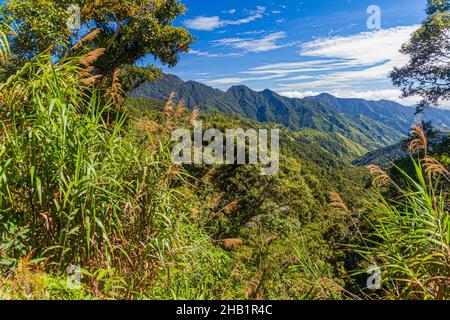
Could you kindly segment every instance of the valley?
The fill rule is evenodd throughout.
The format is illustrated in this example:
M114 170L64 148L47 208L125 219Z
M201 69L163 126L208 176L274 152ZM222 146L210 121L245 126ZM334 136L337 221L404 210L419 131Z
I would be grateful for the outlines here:
M293 99L282 96L270 90L256 92L245 86L234 86L225 92L194 81L185 82L176 76L166 74L160 80L142 85L131 92L128 97L167 100L172 92L176 93L175 101L183 100L189 109L197 108L202 112L210 113L219 112L230 116L235 115L266 123L280 124L293 131L297 139L316 144L335 155L342 157L348 161L352 161L368 153L397 144L408 135L412 124L418 121L414 107L407 107L388 100L370 101L359 99L341 99L328 94L321 94L317 96L300 99ZM450 110L436 109L427 109L421 117L422 121L430 121L437 130L450 131Z

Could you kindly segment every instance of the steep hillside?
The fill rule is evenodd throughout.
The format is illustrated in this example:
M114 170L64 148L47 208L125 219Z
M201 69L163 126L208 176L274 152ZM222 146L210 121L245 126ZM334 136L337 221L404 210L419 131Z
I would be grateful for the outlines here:
M376 150L368 153L363 156L358 158L351 163L356 166L366 166L371 164L375 164L383 168L390 168L392 164L401 159L408 158L409 154L406 141L401 141L401 142ZM445 149L449 150L450 141L450 137L449 132L435 132L432 136L428 136L429 139L428 144L429 142L430 151L440 153L440 149Z
M389 101L368 101L360 99L340 99L327 94L301 99L287 98L267 89L260 92L256 92L245 86L234 86L225 92L194 81L185 82L174 75L167 75L162 79L153 83L147 83L132 92L130 96L166 100L171 92L176 92L178 99L184 99L188 108L196 107L204 111L217 111L227 114L235 114L262 122L269 122L281 124L293 130L298 130L307 128L331 134L325 140L329 142L333 141L339 144L343 143L350 148L350 152L346 149L345 155L350 157L360 156L368 152L397 143L408 131L411 124L415 122L414 109ZM434 110L428 110L423 120L431 120L440 127L450 127L450 111ZM320 145L324 143L324 137L315 133L307 137Z
M329 94L324 93L317 96L304 98L307 100L318 102L324 102L339 112L341 112L350 117L357 118L361 116L365 116L389 126L405 133L409 131L412 123L418 120L415 114L415 108L407 107L395 102L386 100L374 101L369 101L361 99L351 99L337 98ZM426 110L424 114L421 118L425 121L432 121L434 126L440 129L446 129L450 128L450 111L434 109L432 110Z

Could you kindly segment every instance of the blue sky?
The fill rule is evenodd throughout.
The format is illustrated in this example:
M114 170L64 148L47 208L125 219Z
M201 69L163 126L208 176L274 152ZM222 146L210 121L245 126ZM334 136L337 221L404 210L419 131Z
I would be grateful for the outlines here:
M342 97L358 97L375 100L388 99L399 101L399 91L390 84L387 74L394 66L406 63L407 59L397 51L425 17L426 0L329 0L325 1L313 0L294 1L290 0L273 1L253 0L240 1L234 0L182 0L188 10L184 17L177 18L176 24L187 28L197 38L189 54L183 54L177 66L170 69L164 67L165 72L175 74L186 80L195 80L225 90L234 85L246 85L255 90L271 89L286 96L299 97L326 92ZM381 29L368 29L367 22L370 15L366 11L371 4L380 7ZM416 99L407 99L403 104L412 104Z

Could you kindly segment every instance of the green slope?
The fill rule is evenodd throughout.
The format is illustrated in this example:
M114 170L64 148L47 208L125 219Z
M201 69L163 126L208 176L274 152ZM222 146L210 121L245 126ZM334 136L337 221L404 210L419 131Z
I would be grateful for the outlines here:
M173 75L165 75L163 79L152 83L146 83L132 93L129 97L139 97L166 100L173 91L177 94L177 99L183 99L188 108L198 108L204 112L219 112L229 115L237 115L262 122L281 124L291 130L298 131L297 138L317 144L333 154L342 156L347 160L352 160L364 154L399 142L408 132L410 125L415 121L413 108L407 107L388 101L367 101L360 99L339 99L327 94L301 99L293 99L281 96L270 90L256 92L245 86L234 86L225 92L194 81L184 81ZM434 121L444 127L450 125L450 112L430 110L425 117Z

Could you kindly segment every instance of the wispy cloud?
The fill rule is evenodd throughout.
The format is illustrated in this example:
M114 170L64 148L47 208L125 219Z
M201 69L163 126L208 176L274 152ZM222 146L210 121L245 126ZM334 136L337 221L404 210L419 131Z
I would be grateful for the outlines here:
M329 38L319 39L303 44L300 54L304 56L310 56L346 59L352 61L357 65L366 65L378 63L388 60L390 61L403 63L406 58L399 51L401 45L407 41L418 26L408 26L406 27L397 27L388 29L384 29L372 32L365 32L351 36L341 36Z
M417 103L417 99L413 98L404 99L400 98L401 94L401 91L397 89L390 89L368 90L335 89L331 90L321 91L307 90L309 91L278 91L279 94L287 97L294 98L302 98L311 96L315 96L325 92L331 94L336 97L341 98L358 98L368 100L372 100L376 101L381 100L388 100L397 102L402 104L413 105Z
M283 85L288 89L296 89L296 87L337 86L352 86L352 82L358 82L372 80L387 80L387 76L394 66L399 66L405 64L409 58L399 52L401 45L407 41L418 26L411 26L407 27L400 27L372 32L366 32L351 36L324 38L301 44L300 56L309 61L289 62L262 65L240 73L258 75L282 74L287 75L307 73L316 73L314 82L290 83ZM297 79L294 77L283 79L290 82Z
M223 85L244 83L248 81L256 81L272 79L279 85L274 89L285 96L296 97L302 97L327 92L339 97L349 98L358 97L373 100L386 99L409 104L417 102L417 98L400 99L401 94L398 89L385 87L391 85L387 75L396 66L400 66L406 63L408 58L399 52L401 45L407 41L418 26L414 25L405 27L398 27L370 32L364 32L355 35L323 38L301 44L299 53L303 61L293 62L281 62L261 65L238 73L247 76L210 80L210 84ZM251 52L256 52L270 50L284 46L277 44L277 40L285 37L284 32L278 32L266 36L260 39L229 38L216 41L217 45L229 46ZM372 88L367 90L368 84Z
M218 16L200 16L193 19L185 20L184 25L188 28L194 30L207 31L211 31L223 27L230 25L239 25L249 23L255 20L263 17L266 10L266 8L262 6L258 6L255 10L249 10L249 15L245 18L234 20L227 20L222 19ZM236 11L230 10L228 13L235 13Z
M404 27L398 27L370 32L364 32L356 35L335 37L316 40L302 44L300 55L309 59L318 59L306 62L277 64L262 66L252 71L258 71L262 74L280 74L284 69L289 75L298 71L299 76L280 79L281 83L277 91L282 95L299 98L318 94L322 92L327 92L338 97L349 98L362 98L370 100L378 100L383 99L396 101L405 104L415 104L418 99L414 97L402 100L400 90L394 88L390 89L381 88L390 83L388 76L394 67L404 65L409 58L399 52L402 44L408 41L412 33L419 27L416 25ZM318 73L311 79L306 79L301 73L314 71ZM369 90L363 88L368 84L376 87ZM378 83L380 85L380 89L376 88Z
M209 80L205 81L206 84L214 86L215 85L235 85L250 81L260 81L273 79L279 77L279 75L271 75L273 76L253 77L242 78L240 77L228 77Z
M316 64L312 61L308 62L309 68L305 65L301 68L296 68L295 64L278 66L273 69L266 67L256 71L267 71L267 74L280 73L284 69L288 69L289 75L296 71L300 74L304 72L318 72L313 81L292 82L296 77L285 78L285 82L279 85L285 91L293 91L298 90L303 91L312 89L327 90L335 88L346 88L350 89L370 83L373 85L379 83L389 84L388 74L394 67L404 65L409 58L399 52L402 44L408 41L411 35L419 26L415 26L399 27L371 32L366 32L351 36L327 38L304 43L301 47L300 55L309 59L316 58ZM327 58L332 62L323 62Z
M265 71L269 70L270 71L274 69L287 69L287 70L304 67L308 67L331 62L328 60L313 60L309 61L294 62L286 63L284 62L272 64L267 64L257 67L251 69L251 70L258 71Z
M339 61L334 59L332 60L319 60L307 61L291 63L281 63L265 65L259 67L251 68L250 70L239 72L245 74L259 75L276 74L288 76L288 75L293 74L305 73L330 71L342 68L348 68L349 64L344 61ZM283 80L294 80L294 78L287 78Z
M213 53L206 51L196 50L192 50L188 53L190 54L199 55L197 56L202 56L210 58L216 58L229 57L233 57L240 56L240 54L236 53L228 53L224 54L220 53Z
M224 21L221 20L218 16L214 16L210 17L201 16L190 20L186 20L184 24L185 24L186 27L194 30L211 31L218 28L223 26Z
M252 53L269 51L281 48L287 46L285 45L277 44L277 41L286 37L286 34L283 32L275 32L258 39L252 38L227 38L213 41L216 46L227 46L235 49L239 49L245 52L254 52Z
M236 35L256 35L266 33L266 31L264 30L255 30L253 31L248 31L244 32L236 33Z

